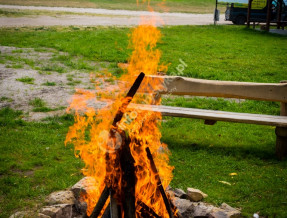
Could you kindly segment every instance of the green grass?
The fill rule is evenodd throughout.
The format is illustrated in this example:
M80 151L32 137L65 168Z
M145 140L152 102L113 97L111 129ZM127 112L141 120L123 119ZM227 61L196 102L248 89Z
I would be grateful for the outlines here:
M11 102L14 100L10 98L5 96L1 96L3 97L0 97L0 102Z
M7 65L4 67L9 68L20 69L24 67L22 64L13 64L11 65Z
M47 112L54 111L56 110L45 106L42 107L37 107L33 109L33 112Z
M174 174L174 178L172 182L172 187L178 187L186 190L187 187L193 187L198 188L209 195L206 201L219 205L224 202L234 207L242 208L243 215L249 217L255 212L260 212L260 215L272 217L286 217L287 213L287 189L286 185L287 179L287 161L278 161L275 156L275 127L219 122L212 126L204 125L203 120L163 117L167 122L162 123L162 141L168 144L172 154L171 159L171 164L175 166ZM178 98L174 99L168 98L164 98L163 104L182 107L205 108L216 110L270 114L273 115L279 115L280 104L269 102L245 101L238 103L229 100L208 98L204 99L200 98ZM231 186L219 182L224 181L231 183ZM238 176L231 176L228 174L236 172Z
M32 111L35 112L48 112L52 111L61 110L65 108L66 107L62 107L52 108L47 107L47 103L45 101L40 98L36 98L34 99L30 101L29 100L29 105L32 105L34 107Z
M67 85L72 86L74 86L81 83L81 80L73 80L69 82L68 81Z
M49 86L56 86L56 83L55 82L51 82L47 81L48 82L42 83L42 85Z
M47 123L27 123L20 120L21 113L13 111L9 109L2 109L0 112L0 146L1 150L0 159L0 217L9 217L12 213L21 210L29 210L29 208L36 208L42 205L45 196L54 191L63 189L76 183L81 177L79 169L82 167L81 161L74 157L73 149L70 147L65 147L63 141L67 132L68 128L72 123L73 119L71 116L66 116L56 120L52 120ZM29 217L36 217L36 213Z
M210 196L205 200L218 205L225 202L235 207L241 207L244 215L250 218L254 212L260 211L260 215L272 217L287 217L287 191L286 186L287 178L286 161L278 161L275 156L275 131L274 127L220 122L212 126L203 125L204 121L180 118L163 118L167 122L162 122L162 141L168 144L171 151L171 164L175 166L174 177L171 186L180 188L193 187L201 189ZM193 27L169 27L161 28L163 37L158 46L162 51L162 62L169 65L168 75L179 75L176 69L182 59L187 65L182 75L198 78L217 80L263 82L278 82L286 79L287 66L285 58L287 50L286 43L286 37L248 30L242 27L228 26L203 26ZM7 186L10 191L1 194L0 199L12 199L0 202L1 209L0 214L9 215L15 210L32 207L35 202L42 202L43 197L54 190L66 188L74 183L76 179L64 175L59 171L53 171L56 166L64 172L77 173L80 168L80 162L72 156L72 151L65 148L63 144L68 126L73 122L64 118L58 118L45 124L35 123L26 123L18 119L21 115L7 109L0 113L1 117L0 138L2 148L0 165L3 169L0 180L2 186ZM67 53L67 55L54 57L66 65L71 62L71 57L82 57L84 62L95 61L105 63L110 63L113 75L118 75L120 71L116 66L120 62L127 62L131 50L126 49L128 45L128 39L127 34L132 31L127 28L81 28L77 31L69 28L50 28L38 30L26 28L0 30L0 45L39 49L50 48ZM278 103L251 101L236 102L222 99L204 98L175 98L167 97L163 100L163 104L185 107L278 115L280 107ZM47 183L37 179L32 179L20 186L6 180L16 180L22 182L22 177L14 173L12 165L16 164L16 172L35 169L33 163L41 160L41 178L48 177ZM32 187L38 186L44 191L36 190L35 194L26 191L27 186ZM61 161L50 161L61 152ZM16 202L11 193L15 193L22 202ZM73 77L67 73L67 81L74 82ZM218 181L224 181L231 182L231 187ZM50 147L54 152L45 152L45 147ZM232 178L229 174L234 172L238 174ZM76 65L71 64L71 69L76 69ZM52 181L50 175L55 176L56 180ZM24 151L25 155L14 155ZM36 166L34 176L38 175Z
M58 55L51 59L53 61L58 61L65 65L66 66L71 68L75 70L89 70L87 71L95 70L95 67L90 65L85 58L79 57L73 60L73 57L70 55Z
M22 77L15 80L21 82L28 84L34 84L34 80L36 79L29 77L25 76L27 77Z
M42 107L46 106L46 102L44 101L40 98L36 98L32 100L28 103L31 105L35 107Z
M0 17L16 17L28 15L27 11L26 13L22 11L18 11L17 9L17 11L13 10L10 10L0 9Z
M51 71L61 73L65 73L66 71L67 70L63 67L55 64L51 64L43 66L39 69L43 71Z
M188 187L193 187L198 188L209 195L206 201L219 205L224 202L234 207L242 208L242 213L247 217L251 217L254 212L260 212L260 215L272 217L286 217L287 201L287 190L286 185L287 179L286 161L281 162L276 159L274 154L275 136L273 128L231 123L219 123L214 126L203 125L202 121L179 119L174 118L163 124L162 129L163 141L168 144L172 154L171 159L171 164L175 166L174 178L170 186L185 189ZM219 181L226 181L232 184L231 186L220 183ZM230 176L229 173L237 172L238 176Z
M286 45L287 38L282 36L269 34L245 29L244 27L230 26L201 26L197 27L191 26L185 27L170 27L162 28L163 37L158 47L162 50L162 62L169 65L168 74L177 74L176 68L180 63L179 59L181 59L188 65L182 75L198 78L218 80L245 81L258 82L278 82L286 79L286 73L287 69L285 55L287 50ZM10 29L4 29L0 30L0 41L2 45L39 48L44 47L53 48L59 51L66 52L73 56L82 56L86 60L116 63L121 62L126 62L129 56L131 51L127 49L128 43L128 38L127 34L130 33L130 29L124 28L114 28L110 27L104 28L86 28L76 31L71 30L71 28L51 28L39 31L34 31L23 28L18 30ZM65 62L69 63L71 61L67 55ZM72 68L77 68L72 64Z

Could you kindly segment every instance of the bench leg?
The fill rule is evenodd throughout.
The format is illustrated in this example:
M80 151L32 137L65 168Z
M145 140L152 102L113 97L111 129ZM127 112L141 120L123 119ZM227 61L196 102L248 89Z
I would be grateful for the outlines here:
M276 154L278 158L278 159L282 160L283 159L287 156L287 128L285 127L276 127L275 134L276 132Z

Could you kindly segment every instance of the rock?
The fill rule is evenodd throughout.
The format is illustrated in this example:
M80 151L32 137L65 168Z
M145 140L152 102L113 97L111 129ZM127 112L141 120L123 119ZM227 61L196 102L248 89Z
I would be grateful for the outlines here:
M169 184L166 189L166 191L173 190L171 186Z
M192 205L193 213L193 217L208 217L210 213L214 210L215 207L211 205L201 202L199 203L192 203L193 207Z
M173 192L174 192L174 196L182 199L187 199L188 197L188 195L181 189L175 188Z
M225 203L222 203L220 207L222 209L228 211L232 211L237 209L232 208L232 207Z
M72 216L72 205L68 204L58 204L56 205L49 206L43 207L40 211L40 213L46 215L46 216L50 216L52 218L71 218Z
M87 203L83 201L79 200L76 200L73 210L73 214L77 213L78 214L86 214L87 208Z
M228 218L228 217L227 213L223 210L216 208L218 209L214 210L211 214L209 214L208 218Z
M173 190L167 190L166 193L171 197L169 198L174 198L175 196L175 194Z
M26 214L27 213L23 211L19 211L15 213L10 216L9 218L24 218Z
M194 216L192 216L193 212L193 206L192 202L188 201L190 200L185 199L181 199L177 197L174 197L172 200L175 206L177 207L179 215L183 218L189 218Z
M202 200L202 199L207 197L209 196L198 189L190 188L187 189L187 194L190 200L193 201L197 202Z
M222 209L227 212L228 217L233 218L237 218L241 217L241 212L238 210L232 207L225 203L221 203L223 204L219 207Z
M81 193L85 194L91 190L97 189L97 187L95 185L95 179L92 177L85 177L82 179L77 183L74 186L73 185L71 189L74 194L75 198L78 199L80 198Z
M52 218L49 216L45 215L41 213L38 213L37 218Z
M209 217L210 218L240 218L241 216L241 212L238 210L234 208L233 208L225 203L224 203L219 207L221 208L214 208L212 212Z
M47 197L45 201L50 205L61 204L74 204L75 200L74 193L71 191L57 191L52 193Z

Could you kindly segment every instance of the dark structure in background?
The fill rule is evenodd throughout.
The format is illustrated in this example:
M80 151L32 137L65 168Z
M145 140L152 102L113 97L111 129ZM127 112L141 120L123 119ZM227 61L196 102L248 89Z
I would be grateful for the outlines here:
M253 26L255 29L255 23L266 23L266 27L265 25L264 28L268 32L270 28L270 24L275 23L279 30L282 26L282 30L287 24L287 6L285 0L266 0L261 3L266 5L259 9L259 8L252 8L253 0L248 0L248 7L239 6L231 0L230 2L226 1L221 1L216 0L216 9L218 4L225 4L227 5L225 13L225 20L231 21L237 25L244 25L247 21L247 26L250 27L250 23L253 22Z
M277 29L280 29L281 26L283 30L287 23L287 7L284 2L283 0L267 0L267 4L266 8L267 12L266 21L266 26L265 30L268 31L270 30L270 24L272 23L276 23L277 27ZM248 3L248 9L247 22L247 26L250 27L250 22L259 22L261 21L256 21L256 17L253 17L252 14L252 4L253 0L249 0Z

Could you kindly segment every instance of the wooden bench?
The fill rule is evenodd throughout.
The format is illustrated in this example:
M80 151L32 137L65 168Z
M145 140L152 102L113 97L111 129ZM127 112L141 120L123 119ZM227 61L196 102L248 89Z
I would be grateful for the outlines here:
M208 110L157 105L152 105L132 104L128 107L149 111L161 112L163 116L181 117L190 118L201 119L205 120L205 124L214 125L217 121L234 122L252 124L275 126L276 142L276 154L279 159L282 159L287 156L287 82L275 83L258 83L242 82L220 81L215 81L180 77L160 76L150 76L153 81L157 80L162 81L164 85L157 91L159 94L182 95L198 96L217 97L227 98L246 99L265 101L270 101L281 102L281 116L232 112ZM139 90L143 92L145 90Z

